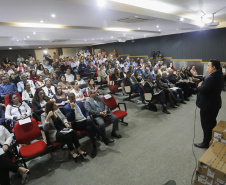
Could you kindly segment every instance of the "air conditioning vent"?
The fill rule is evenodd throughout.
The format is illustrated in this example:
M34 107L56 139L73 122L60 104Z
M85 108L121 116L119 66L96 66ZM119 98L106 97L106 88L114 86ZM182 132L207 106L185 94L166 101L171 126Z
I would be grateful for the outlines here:
M68 39L66 40L53 40L49 42L65 42L70 40Z
M128 23L137 23L151 21L155 20L156 19L151 19L141 18L137 17L139 18L132 17L134 18L125 18L117 20L116 19L117 22Z

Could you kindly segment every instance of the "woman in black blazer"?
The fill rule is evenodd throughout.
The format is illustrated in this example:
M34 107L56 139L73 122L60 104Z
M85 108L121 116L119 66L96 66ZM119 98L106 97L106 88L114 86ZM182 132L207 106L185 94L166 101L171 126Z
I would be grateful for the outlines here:
M35 93L33 99L32 103L34 111L33 109L33 116L37 121L41 121L41 115L45 110L45 104L50 100L45 94L44 90L40 88L38 88Z

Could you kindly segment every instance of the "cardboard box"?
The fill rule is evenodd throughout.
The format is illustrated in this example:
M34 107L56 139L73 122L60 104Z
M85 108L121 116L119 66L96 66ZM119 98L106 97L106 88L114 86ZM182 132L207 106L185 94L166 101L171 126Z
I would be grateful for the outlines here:
M226 121L221 121L213 128L212 133L212 138L213 142L215 137L215 140L220 139L224 138L222 139L226 140Z
M226 183L226 145L222 143L215 141L203 155L199 160L198 163L198 172L203 175L214 180L215 181L223 184Z

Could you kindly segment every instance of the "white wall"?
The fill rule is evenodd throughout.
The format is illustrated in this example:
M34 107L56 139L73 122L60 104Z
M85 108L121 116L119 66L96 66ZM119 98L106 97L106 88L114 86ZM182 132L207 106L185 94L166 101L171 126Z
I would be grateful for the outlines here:
M78 52L82 50L81 48L62 48L63 54L63 56L68 57L69 56L73 57L78 54ZM85 50L84 51L85 53Z

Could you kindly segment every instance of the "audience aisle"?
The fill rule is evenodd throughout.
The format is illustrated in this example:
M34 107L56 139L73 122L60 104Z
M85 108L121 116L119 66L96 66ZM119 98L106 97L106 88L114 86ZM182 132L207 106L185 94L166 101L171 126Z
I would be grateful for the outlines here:
M185 185L190 184L191 177L195 166L195 160L192 154L192 141L194 133L194 129L195 103L196 97L194 94L186 105L181 105L176 109L169 109L172 114L162 114L161 110L154 112L147 110L140 110L141 105L127 102L128 111L128 115L124 120L129 123L128 128L120 124L120 132L123 137L114 141L116 142L108 145L110 146L100 145L96 158L92 159L88 157L83 161L76 164L70 161L62 163L56 163L52 161L49 154L31 161L28 165L31 173L29 185L45 185L49 184L64 185L78 184L83 185L133 185L137 184L148 185L161 185L165 183L169 180L175 180L178 185ZM222 91L222 107L219 113L217 121L226 120L225 114L226 108L226 93ZM200 141L202 138L202 130L200 125L199 109L196 110L196 136L195 141ZM86 142L84 149L90 153L91 143L87 138L83 138L81 143ZM204 149L194 148L197 159L201 157L206 150ZM12 180L13 184L20 184L20 180L17 175L13 175ZM118 102L122 102L122 96L115 96ZM110 132L111 127L106 130Z

